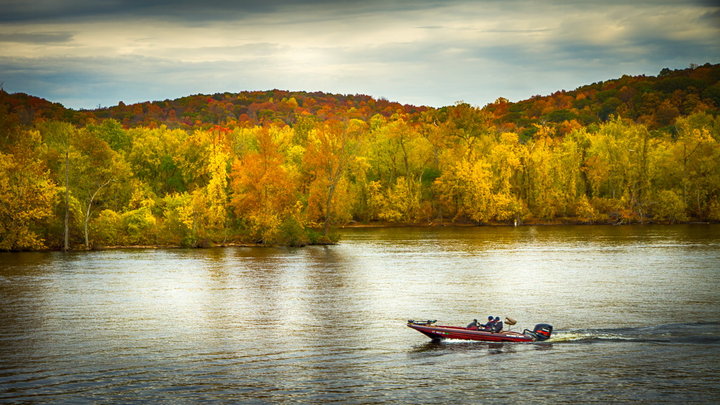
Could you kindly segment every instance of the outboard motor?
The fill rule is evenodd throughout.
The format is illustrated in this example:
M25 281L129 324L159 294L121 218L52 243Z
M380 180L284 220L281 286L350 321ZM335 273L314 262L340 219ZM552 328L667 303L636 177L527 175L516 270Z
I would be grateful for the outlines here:
M533 337L534 335L538 341L543 341L549 339L551 336L553 328L552 325L546 324L536 324L532 332Z
M553 328L552 325L546 324L536 324L532 331L527 329L523 330L523 334L532 338L537 341L544 341L550 338L552 333Z

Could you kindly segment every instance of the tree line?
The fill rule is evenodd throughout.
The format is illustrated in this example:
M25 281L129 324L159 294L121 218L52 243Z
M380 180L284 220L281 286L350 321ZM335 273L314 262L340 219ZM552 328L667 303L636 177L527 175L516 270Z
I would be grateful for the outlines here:
M517 133L498 131L487 112L463 103L443 110L429 110L417 115L374 116L368 120L353 119L321 121L308 116L301 124L182 130L164 126L125 128L112 118L82 127L59 121L40 121L30 128L16 126L7 129L0 151L0 248L4 250L63 248L67 234L69 248L126 245L208 246L213 244L244 243L296 245L332 242L332 227L353 222L401 224L489 224L573 222L590 223L626 223L700 221L720 221L720 119L702 112L675 119L676 132L650 131L646 126L616 116L600 124L576 128L563 137L539 123L531 139L522 139Z

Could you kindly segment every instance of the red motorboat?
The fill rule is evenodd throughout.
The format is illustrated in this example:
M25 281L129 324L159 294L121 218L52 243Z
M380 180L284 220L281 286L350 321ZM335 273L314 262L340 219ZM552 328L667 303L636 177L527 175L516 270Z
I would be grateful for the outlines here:
M537 324L533 330L525 329L522 333L511 331L492 332L480 329L452 326L445 326L435 325L436 321L420 321L408 320L407 326L420 332L427 336L433 340L456 339L492 342L528 342L543 341L549 339L552 333L553 326L546 324Z

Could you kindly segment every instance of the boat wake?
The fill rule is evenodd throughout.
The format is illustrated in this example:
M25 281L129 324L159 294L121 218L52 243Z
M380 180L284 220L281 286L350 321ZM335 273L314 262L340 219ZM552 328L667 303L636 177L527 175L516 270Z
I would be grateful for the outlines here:
M706 322L704 323L680 324L670 324L636 328L600 329L581 329L557 330L550 339L545 342L550 343L578 343L627 342L668 343L720 345L720 322Z

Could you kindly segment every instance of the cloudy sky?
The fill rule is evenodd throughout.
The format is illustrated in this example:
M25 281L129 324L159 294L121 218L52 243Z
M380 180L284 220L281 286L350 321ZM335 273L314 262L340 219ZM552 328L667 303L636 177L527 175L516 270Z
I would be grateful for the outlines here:
M686 68L692 63L720 63L720 2L716 0L614 0L592 1L548 0L354 0L193 0L2 0L0 18L0 80L5 91L30 93L75 109L172 98L193 94L276 89L318 91L350 94L361 93L409 104L441 106L463 101L480 107L502 96L514 101L631 74L656 75L663 68Z

